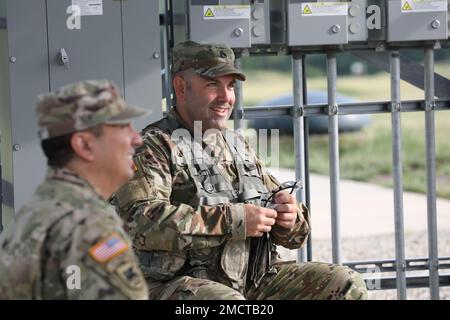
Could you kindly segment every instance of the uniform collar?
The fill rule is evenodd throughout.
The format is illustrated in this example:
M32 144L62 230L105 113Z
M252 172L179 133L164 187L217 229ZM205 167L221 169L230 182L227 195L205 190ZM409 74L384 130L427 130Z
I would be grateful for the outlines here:
M192 137L194 137L194 133L187 124L185 120L180 116L176 109L176 107L172 107L167 116L170 120L177 122L179 126L189 131ZM223 136L224 130L216 130L221 133L220 134L221 138L224 139ZM206 142L203 138L205 138L204 133L202 133L202 140L204 142Z
M86 190L90 190L93 194L97 195L100 199L105 200L101 196L96 190L87 180L83 178L75 172L65 167L61 168L55 167L48 167L46 176L46 180L56 180L65 182L69 184L77 186Z
M192 130L190 128L187 124L187 123L179 114L176 109L176 107L173 107L169 112L168 117L176 121L182 127L188 130L193 134Z

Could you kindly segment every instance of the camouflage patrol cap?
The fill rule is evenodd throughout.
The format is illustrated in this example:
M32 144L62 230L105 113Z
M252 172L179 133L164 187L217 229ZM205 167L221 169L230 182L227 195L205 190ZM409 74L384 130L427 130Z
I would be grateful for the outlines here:
M102 124L122 124L130 123L132 119L147 114L146 110L126 103L121 96L118 88L113 82L106 80L87 80L62 87L56 91L45 94L39 95L36 110L38 119L39 135L42 140L55 137L90 128Z
M205 76L212 78L225 75L235 75L238 80L245 81L246 75L234 67L235 56L233 50L225 44L201 44L191 41L185 41L187 42L178 43L173 50L173 74L192 68L198 75Z

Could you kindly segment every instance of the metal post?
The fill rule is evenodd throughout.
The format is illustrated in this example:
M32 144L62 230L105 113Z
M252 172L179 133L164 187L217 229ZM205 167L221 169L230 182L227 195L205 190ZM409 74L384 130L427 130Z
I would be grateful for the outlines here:
M401 125L401 120L400 113L401 109L400 86L400 60L398 51L392 51L390 57L391 89L391 107L392 129L392 148L393 170L394 196L395 231L395 237L397 281L397 296L399 300L406 300L406 280L405 271L406 267L405 256L404 233L403 204L402 166L402 161L401 152L402 148Z
M332 229L332 259L333 263L341 264L341 246L340 217L339 176L339 143L338 120L338 107L336 99L337 81L337 75L336 54L333 52L327 54L327 77L329 126L329 156L330 178L331 219Z
M169 17L171 12L169 0L166 0L164 6L165 4L164 13L165 11L164 28L163 30L164 38L162 42L163 44L163 49L164 53L163 60L165 68L164 69L165 90L166 98L166 111L169 112L171 108L174 104L174 97L172 96L173 90L172 85L172 81L170 65L171 61L170 56L170 39L172 38L169 33L170 27Z
M0 150L0 234L3 230L3 211L2 213L3 205L3 182L2 171L1 152L1 148ZM0 134L0 148L1 146L1 132Z
M304 185L305 182L304 146L304 122L303 113L304 109L303 98L303 71L302 66L303 56L299 53L294 53L292 57L293 75L293 97L294 102L292 115L293 119L294 145L296 164L296 180L301 180ZM304 247L298 251L298 262L306 262L306 251ZM297 201L305 203L305 191L303 187L297 194Z
M312 213L310 195L310 185L309 162L309 122L307 117L304 117L304 146L305 176L305 183L304 187L305 191L305 203L310 213L312 220ZM307 95L308 97L307 84L306 56L302 59L303 79L302 83L303 91L303 104L307 105L308 102ZM312 232L310 232L307 243L307 261L313 261L312 238Z
M425 48L425 75L424 79L425 87L425 118L426 140L427 179L427 218L428 240L429 262L430 296L432 300L439 300L439 281L438 258L437 220L436 209L436 175L435 168L436 164L435 153L435 127L434 104L434 52L433 48Z
M235 130L244 128L243 127L243 90L242 83L240 80L236 80L235 87L235 98L236 98L235 102L234 111L234 128ZM242 70L242 55L240 52L236 52L235 55L235 68L239 70Z

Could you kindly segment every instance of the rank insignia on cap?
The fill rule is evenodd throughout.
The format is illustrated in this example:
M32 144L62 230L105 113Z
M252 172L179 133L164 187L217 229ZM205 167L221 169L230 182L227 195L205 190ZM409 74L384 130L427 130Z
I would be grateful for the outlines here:
M118 233L114 233L107 238L102 240L93 246L89 250L89 254L96 262L104 263L121 254L129 249L128 245Z

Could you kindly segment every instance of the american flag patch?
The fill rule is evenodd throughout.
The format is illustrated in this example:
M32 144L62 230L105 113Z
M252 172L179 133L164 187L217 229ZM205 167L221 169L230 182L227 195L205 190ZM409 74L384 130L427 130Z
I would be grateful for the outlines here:
M129 249L128 245L119 234L113 233L112 235L96 244L89 249L89 253L92 258L98 262L104 263L121 254Z

